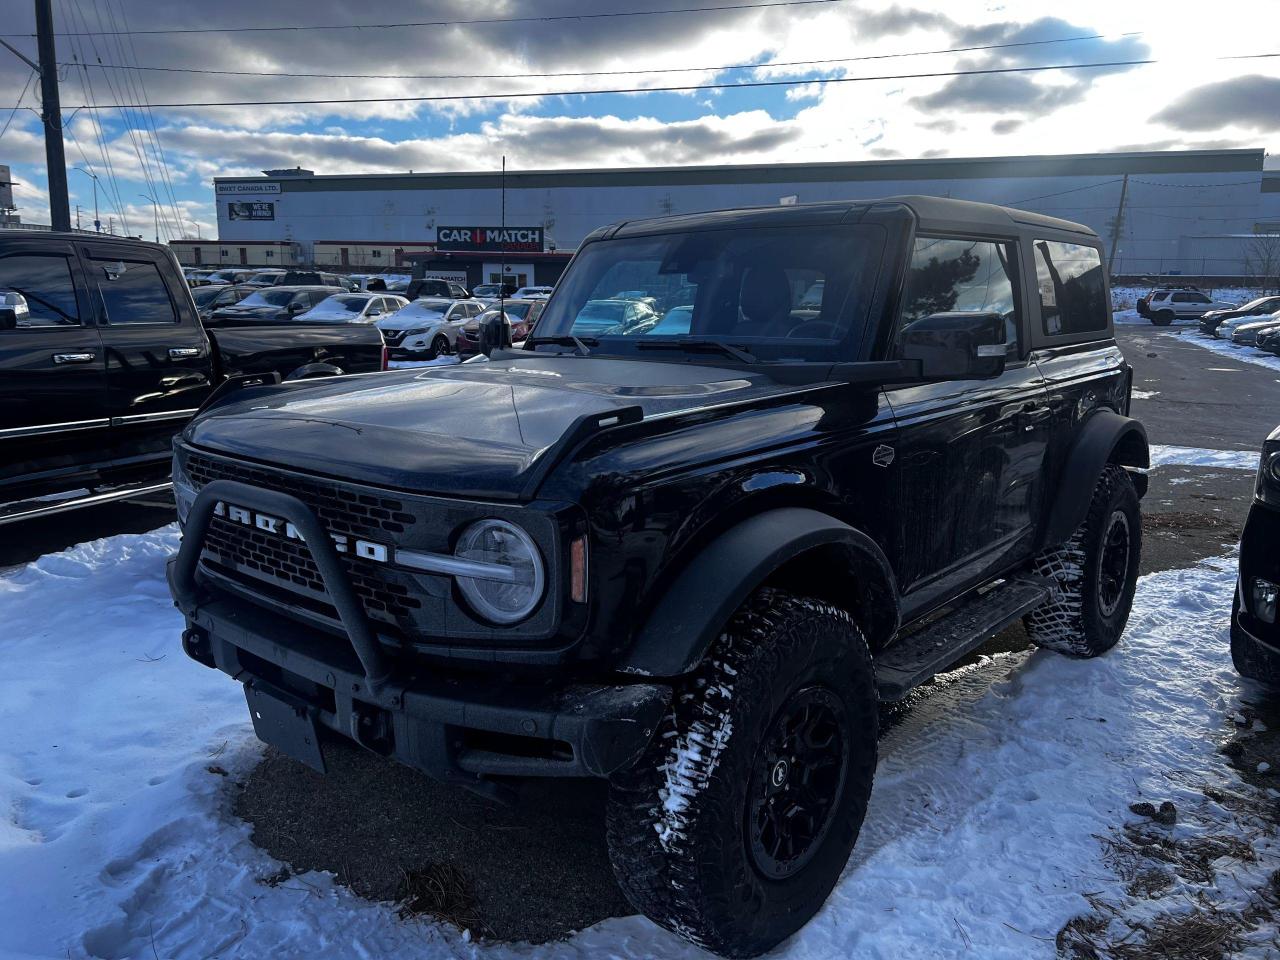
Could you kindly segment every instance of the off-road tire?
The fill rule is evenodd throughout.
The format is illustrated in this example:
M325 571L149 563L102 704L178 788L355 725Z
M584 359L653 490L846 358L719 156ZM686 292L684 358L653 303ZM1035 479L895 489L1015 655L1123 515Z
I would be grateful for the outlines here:
M1239 614L1239 596L1237 592L1233 605L1230 633L1230 646L1233 665L1240 675L1275 689L1280 689L1280 656L1259 644L1242 631L1237 624L1237 618Z
M1176 315L1170 311L1161 311L1151 315L1151 321L1153 325L1160 326L1166 326L1172 324Z
M1056 598L1028 614L1023 620L1031 641L1041 647L1077 657L1095 657L1112 648L1119 640L1127 621L1134 595L1141 550L1141 514L1136 490L1124 467L1108 463L1097 481L1085 518L1067 543L1040 556L1034 564L1034 572L1055 582ZM1125 526L1127 558L1122 576L1109 576L1104 586L1104 551L1117 523Z
M617 880L631 903L656 923L725 957L750 957L763 953L802 927L822 905L840 876L863 823L875 769L878 713L873 664L865 638L848 613L825 603L772 588L759 591L735 614L700 667L676 687L671 710L638 763L612 780L607 812L607 845ZM760 858L769 859L753 817L763 808L793 811L792 802L810 797L812 783L827 784L828 811L802 854L772 859L790 875L767 877ZM810 752L816 763L778 761L775 750L784 721L818 697L817 716L829 708L841 732ZM782 786L772 778L782 768Z

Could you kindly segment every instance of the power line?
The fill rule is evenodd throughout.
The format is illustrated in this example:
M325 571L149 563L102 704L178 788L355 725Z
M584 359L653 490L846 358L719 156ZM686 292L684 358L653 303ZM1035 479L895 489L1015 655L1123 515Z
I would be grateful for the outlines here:
M1073 42L1106 38L1109 34L1091 34L1054 39L988 44L828 59L703 66L622 70L574 71L515 74L510 73L486 74L361 74L315 73L227 70L144 65L130 66L100 63L92 65L102 69L122 69L224 76L246 76L270 78L311 79L382 79L407 80L508 79L669 74L674 73L705 72L803 66L811 67L833 64L972 52ZM1124 37L1140 36L1141 31L1114 35Z
M761 3L735 3L710 6L548 15L416 21L405 22L326 25L305 24L299 25L175 28L163 28L115 32L141 35L313 31L380 29L392 29L431 26L489 25L503 23L553 22L726 12L800 6L823 6L846 2L846 0L768 0ZM112 35L108 30L69 35L99 36ZM6 37L31 37L33 33L0 34Z
M1078 70L1151 65L1162 61L1149 58L1078 64L1062 64L851 77L815 78L622 88L613 88L543 91L519 91L492 93L350 98L296 99L156 103L151 105L153 109L220 107L339 105L395 102L399 103L471 100L505 100L530 98L630 94L778 87L812 84L835 84L878 81L1028 73L1058 70ZM76 109L95 110L122 109L112 105L82 106ZM1280 53L1254 54L1257 58L1280 57Z
M36 76L39 71L32 69L28 75L17 102L11 111L2 128L0 128L0 138L3 138L10 126L30 86L31 82Z

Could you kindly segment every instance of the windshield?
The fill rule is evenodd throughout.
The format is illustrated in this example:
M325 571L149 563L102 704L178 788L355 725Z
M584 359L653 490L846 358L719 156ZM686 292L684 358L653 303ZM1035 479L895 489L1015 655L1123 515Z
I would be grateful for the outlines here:
M282 307L287 305L292 299L294 295L293 291L285 290L273 291L269 289L251 294L242 300L239 305L247 307L258 307L269 306Z
M192 289L192 295L195 302L198 306L205 306L213 302L213 300L225 292L225 288L220 286L205 286Z
M448 301L437 301L417 300L394 313L395 323L404 323L411 319L428 320L436 320L441 318L448 305Z
M482 284L475 287L473 291L474 295L478 297L483 297L496 296L502 287L497 284Z
M318 311L324 310L337 312L360 313L368 302L369 297L353 296L330 296L317 305L314 309Z
M625 346L640 337L683 338L720 338L751 345L751 351L769 358L832 359L831 343L845 341L861 329L874 287L884 236L879 227L835 225L703 231L595 242L582 249L540 318L535 337L575 336L607 339L609 348ZM847 357L856 344L851 343L840 352Z
M1255 299L1235 309L1243 311L1257 310L1266 307L1280 306L1280 299L1270 296Z

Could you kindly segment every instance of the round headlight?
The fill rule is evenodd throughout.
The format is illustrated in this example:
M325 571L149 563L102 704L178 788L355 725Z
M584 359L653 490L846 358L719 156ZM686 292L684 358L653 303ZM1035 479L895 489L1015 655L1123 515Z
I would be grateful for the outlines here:
M481 565L473 576L457 575L457 585L468 603L483 618L497 624L511 624L524 619L532 612L542 598L545 582L543 562L536 545L526 532L513 524L493 518L474 523L462 533L454 552L456 558Z
M1280 450L1269 454L1264 458L1263 467L1264 471L1269 474L1270 479L1272 483L1280 484Z

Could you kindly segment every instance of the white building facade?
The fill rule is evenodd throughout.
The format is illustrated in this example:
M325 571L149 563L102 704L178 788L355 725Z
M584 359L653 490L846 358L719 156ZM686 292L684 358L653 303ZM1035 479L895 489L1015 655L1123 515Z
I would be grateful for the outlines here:
M1280 171L1264 171L1264 151L1247 149L988 158L654 168L496 172L315 175L303 170L277 170L260 177L215 179L219 241L208 249L235 250L251 244L287 244L298 261L356 269L391 269L439 250L438 270L448 263L469 269L474 283L517 265L530 282L544 282L590 231L612 222L731 207L926 194L1000 203L1082 222L1097 231L1114 251L1114 275L1160 274L1244 276L1250 236L1280 230ZM494 236L501 225L527 239L537 234L541 249L528 242L504 249L456 238Z

